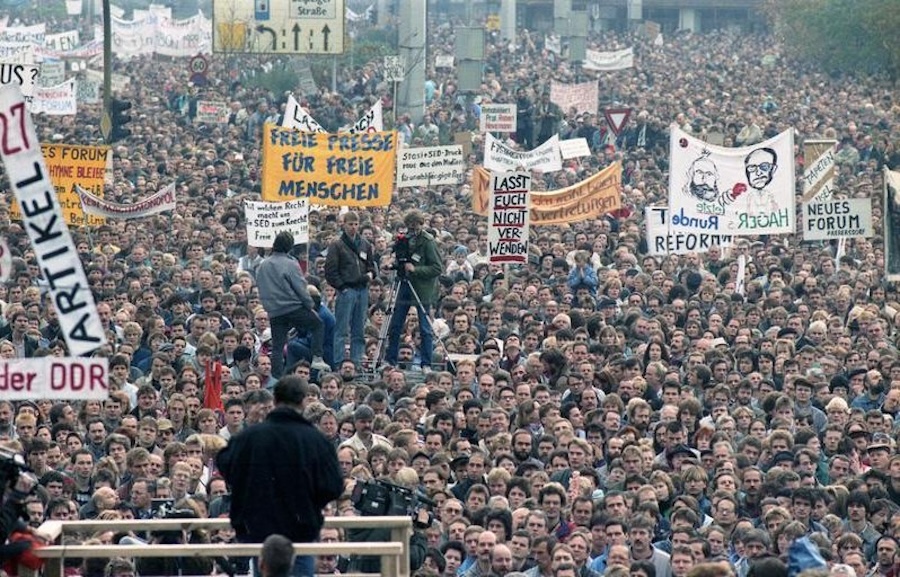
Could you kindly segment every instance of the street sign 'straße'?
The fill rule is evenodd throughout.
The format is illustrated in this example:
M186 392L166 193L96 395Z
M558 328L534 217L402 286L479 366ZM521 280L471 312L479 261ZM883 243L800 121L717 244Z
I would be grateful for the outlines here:
M331 54L341 54L344 50L344 30L345 8L344 0L214 0L213 11L213 42L214 52L221 53Z

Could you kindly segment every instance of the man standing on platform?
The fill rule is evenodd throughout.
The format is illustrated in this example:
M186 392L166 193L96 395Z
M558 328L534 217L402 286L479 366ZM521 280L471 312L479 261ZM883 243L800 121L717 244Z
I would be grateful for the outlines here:
M320 371L329 371L330 367L323 359L324 326L317 313L298 261L289 254L294 244L294 238L290 232L282 231L274 239L271 255L259 265L256 276L261 303L268 314L272 333L272 375L280 378L284 369L284 350L289 330L294 327L300 335L309 332L313 358L310 368Z

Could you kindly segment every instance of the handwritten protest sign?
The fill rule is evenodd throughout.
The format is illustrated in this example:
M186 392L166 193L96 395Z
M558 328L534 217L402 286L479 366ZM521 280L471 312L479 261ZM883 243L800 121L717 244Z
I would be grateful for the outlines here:
M480 125L480 132L505 132L510 133L516 131L517 119L517 108L516 104L485 104L481 106Z
M85 225L85 217L75 185L79 185L85 190L97 196L102 195L109 147L46 144L41 147L48 171L48 175L53 184L66 224ZM88 216L86 224L95 225L103 224L106 220L97 216ZM17 205L12 205L11 210L12 219L20 219L21 215Z
M793 130L787 130L767 140L751 146L734 148L719 147L703 142L673 125L670 131L669 201L670 229L680 231L707 232L737 236L768 234L790 234L794 233L796 217L793 148Z
M529 197L531 186L531 174L522 172L492 173L488 238L489 258L491 264L527 264L528 254L529 212Z
M803 205L803 238L808 241L817 240L829 240L839 238L870 237L874 236L874 230L872 218L872 202L870 198L859 198L828 201L818 201L818 199Z
M72 78L62 83L51 87L35 86L32 99L29 104L29 109L33 114L42 113L49 115L75 115L77 111L77 102L75 84L75 79Z
M216 124L227 124L230 116L230 110L226 102L201 101L197 101L197 113L195 119L195 123Z
M810 200L823 201L830 200L835 190L835 157L837 141L829 140L806 140L804 144L804 155L805 163L802 176L803 186L802 202L806 202Z
M385 206L390 204L394 184L397 138L396 132L348 133L334 134L306 133L266 123L263 135L262 199L267 201L278 202L301 199L328 206Z
M462 145L445 146L410 148L403 148L399 151L398 156L397 187L423 186L447 184L456 184L462 181L466 168Z
M564 84L554 81L551 83L550 98L551 102L555 103L565 114L573 109L579 114L587 112L596 114L598 105L599 93L598 83L594 81L576 84Z
M309 204L305 199L285 202L269 202L245 201L245 212L247 224L247 241L250 246L265 248L271 248L275 238L281 231L288 231L293 235L295 244L307 243L309 239Z
M561 170L562 166L560 155L558 134L552 137L538 147L530 151L518 151L505 144L488 133L485 136L485 147L484 166L488 171L499 172L521 170L534 170L544 172L552 172Z
M535 226L573 222L594 218L621 208L621 163L615 163L599 172L574 185L551 191L531 191L530 196L530 224ZM488 215L490 205L491 177L489 172L477 166L473 171L471 186L473 212L482 215Z
M592 155L586 139L584 137L558 141L561 155L564 160Z
M17 85L0 86L0 126L3 145L0 149L4 165L20 211L24 217L23 226L27 232L39 267L47 284L48 292L58 315L61 332L71 355L79 356L88 354L106 343L106 337L86 275L79 260L74 242L63 217L63 210L51 179L49 168L44 159L32 118L27 112L24 97ZM53 366L44 359L40 359L42 365ZM50 397L54 395L36 395L32 398ZM80 398L86 398L87 390ZM40 381L53 381L45 378Z

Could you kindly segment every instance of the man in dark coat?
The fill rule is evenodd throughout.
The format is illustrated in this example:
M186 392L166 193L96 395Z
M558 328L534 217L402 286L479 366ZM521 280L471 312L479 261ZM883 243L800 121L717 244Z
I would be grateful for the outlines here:
M335 450L323 435L302 416L302 403L309 391L307 381L297 376L287 376L280 379L273 388L276 406L263 423L249 427L231 439L228 445L217 455L217 467L231 487L232 500L229 515L239 541L259 544L272 534L280 534L295 542L312 542L316 540L324 521L322 510L329 502L339 497L344 488ZM294 574L298 577L312 575L314 571L314 559L310 557L297 557Z

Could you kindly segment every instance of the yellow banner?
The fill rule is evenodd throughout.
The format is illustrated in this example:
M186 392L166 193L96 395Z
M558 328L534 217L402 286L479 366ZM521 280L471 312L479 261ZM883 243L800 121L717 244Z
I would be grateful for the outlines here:
M105 223L105 218L92 215L85 216L82 209L79 196L75 189L75 184L99 197L103 196L104 177L107 164L107 158L110 153L109 147L70 145L43 144L41 148L49 174L59 200L66 224L77 226L90 225L95 226ZM18 203L13 202L10 213L12 219L22 219Z
M621 163L614 163L600 172L574 185L552 191L533 191L529 194L531 206L531 225L548 225L573 222L599 217L604 214L621 208ZM473 212L487 217L489 207L491 178L489 172L480 167L475 167L471 182Z
M271 202L281 202L307 198L311 203L332 206L368 207L390 205L393 190L396 162L397 134L393 132L340 133L336 134L301 132L267 123L263 136L262 199Z

